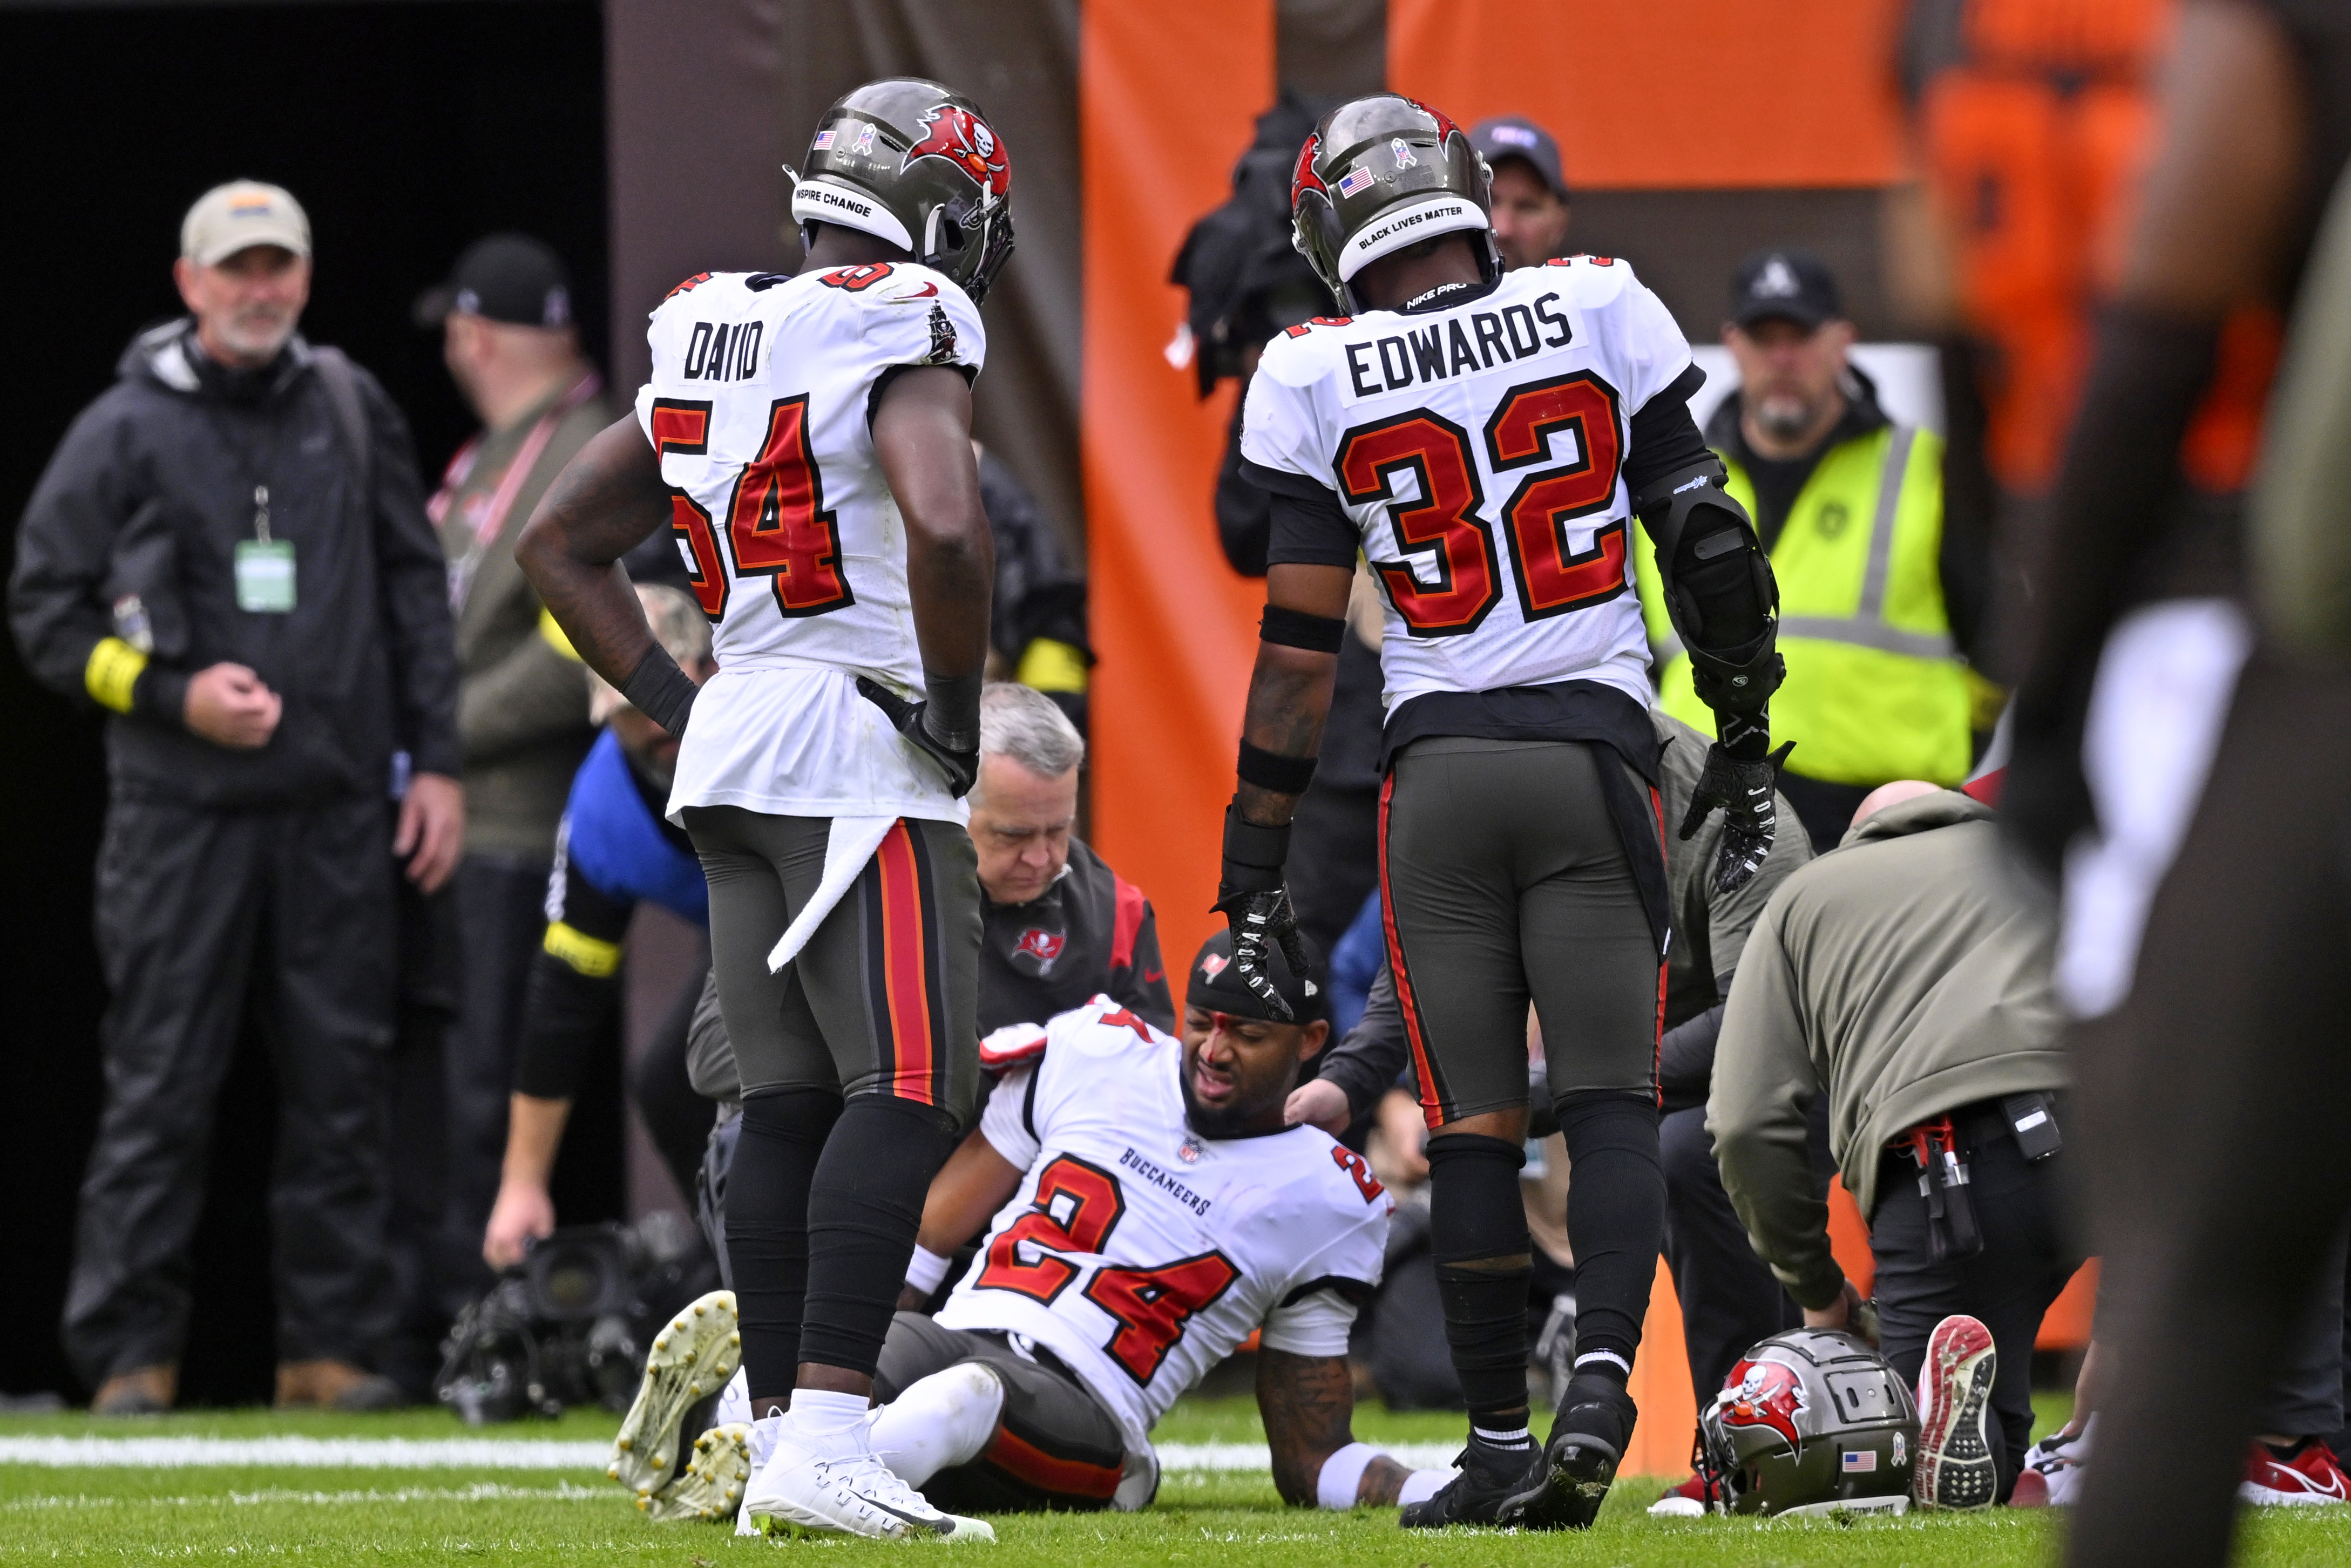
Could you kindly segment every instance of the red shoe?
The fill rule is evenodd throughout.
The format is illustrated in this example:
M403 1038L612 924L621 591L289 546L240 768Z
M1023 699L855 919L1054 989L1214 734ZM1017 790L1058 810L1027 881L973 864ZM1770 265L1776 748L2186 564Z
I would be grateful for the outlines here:
M1921 1430L1913 1480L1913 1499L1924 1508L1960 1511L1984 1510L1995 1501L1998 1485L1989 1426L1990 1397L1996 1373L1996 1354L1991 1333L1978 1319L1957 1313L1940 1322L1931 1334L1916 1391Z
M1652 1517L1698 1517L1711 1511L1720 1500L1719 1489L1710 1486L1703 1477L1695 1474L1666 1491L1647 1511Z
M2282 1458L2259 1441L2251 1446L2238 1495L2242 1500L2258 1505L2307 1506L2342 1503L2351 1500L2351 1480L2325 1443L2314 1437L2305 1439L2289 1455Z

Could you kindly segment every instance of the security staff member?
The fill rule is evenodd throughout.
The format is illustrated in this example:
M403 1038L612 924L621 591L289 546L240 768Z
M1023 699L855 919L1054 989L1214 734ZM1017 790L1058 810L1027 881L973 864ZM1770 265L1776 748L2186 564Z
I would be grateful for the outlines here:
M120 358L118 382L77 419L27 502L17 544L10 617L26 664L46 685L108 709L109 812L98 869L96 933L111 994L101 1041L108 1092L84 1183L62 1337L100 1413L155 1412L172 1404L191 1309L186 1254L200 1215L216 1098L248 1018L267 1032L280 1099L272 1193L280 1406L372 1407L399 1401L399 1388L363 1365L389 1324L381 1064L394 1030L396 862L427 893L447 879L464 843L455 663L443 561L425 517L406 423L371 375L297 333L311 277L310 225L293 196L275 186L240 181L208 192L186 214L174 276L190 315L141 334Z
M1990 807L1921 781L1898 781L1873 793L1842 845L1788 881L1749 937L1722 1025L1707 1113L1724 1186L1759 1252L1804 1311L1806 1326L1860 1330L1858 1294L1830 1251L1824 1197L1812 1184L1806 1124L1813 1101L1827 1096L1830 1145L1844 1184L1869 1221L1882 1352L1906 1380L1930 1367L1921 1400L1940 1405L1990 1385L1989 1454L1972 1467L1922 1437L1922 1462L1940 1481L1921 1499L1942 1507L1983 1507L2009 1494L2031 1438L2030 1356L2042 1317L2082 1260L2058 1201L2067 1062L2051 973L2053 925L2009 867ZM1930 1344L1955 1313L1980 1321L1989 1342Z
M1838 282L1823 262L1804 250L1779 248L1752 255L1737 272L1724 339L1738 363L1741 385L1709 419L1706 439L1729 469L1729 491L1749 507L1779 580L1782 648L1789 676L1772 704L1774 736L1796 743L1780 783L1820 852L1835 846L1864 795L1890 779L1915 778L1956 786L1970 765L1970 686L1954 639L1971 635L1982 569L1942 528L1941 440L1930 432L1895 423L1879 406L1871 379L1847 360L1855 329L1843 317ZM1666 612L1651 549L1639 545L1638 580L1651 639L1659 651L1661 705L1688 723L1707 720Z
M454 892L463 962L458 1019L444 1045L444 1308L454 1312L487 1282L474 1259L500 1181L500 1157L525 998L539 943L557 825L581 761L594 739L583 669L515 561L514 542L546 487L586 442L617 417L578 340L567 274L556 254L535 238L507 233L478 240L460 256L447 280L417 299L416 322L443 330L444 363L485 427L455 455L428 508L445 552L461 671L459 725L472 826Z

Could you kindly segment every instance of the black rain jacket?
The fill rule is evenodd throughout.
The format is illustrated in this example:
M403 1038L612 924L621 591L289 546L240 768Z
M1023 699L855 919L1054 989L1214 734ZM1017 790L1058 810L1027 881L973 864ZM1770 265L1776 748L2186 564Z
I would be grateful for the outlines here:
M455 658L443 553L427 520L406 422L373 377L352 368L353 406L340 412L313 350L298 336L271 365L252 372L223 369L196 350L185 319L141 332L120 357L118 382L77 418L30 497L21 523L8 610L17 646L37 677L54 690L88 701L84 672L99 640L118 634L116 603L138 594L154 647L126 713L110 716L106 744L112 791L220 809L288 806L389 789L394 753L406 751L415 770L457 775ZM222 660L246 664L284 699L283 717L268 744L249 752L219 747L192 733L181 721L189 677ZM272 537L295 546L298 602L290 614L246 612L237 607L233 567L236 544L255 537L254 486L267 484ZM363 421L369 449L362 459L353 437Z

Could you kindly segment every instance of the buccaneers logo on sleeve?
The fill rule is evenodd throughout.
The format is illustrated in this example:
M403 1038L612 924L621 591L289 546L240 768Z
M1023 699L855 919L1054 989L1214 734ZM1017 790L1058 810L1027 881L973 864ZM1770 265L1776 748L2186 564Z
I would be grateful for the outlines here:
M1009 181L1008 155L1001 140L981 120L963 108L941 102L920 117L927 130L924 137L909 149L902 163L902 172L914 162L926 157L942 157L956 165L979 186L999 200L1008 194Z
M1791 1368L1772 1362L1742 1362L1734 1368L1721 1397L1728 1401L1722 1418L1725 1426L1770 1427L1785 1437L1792 1448L1801 1447L1795 1418L1807 1407L1802 1382Z

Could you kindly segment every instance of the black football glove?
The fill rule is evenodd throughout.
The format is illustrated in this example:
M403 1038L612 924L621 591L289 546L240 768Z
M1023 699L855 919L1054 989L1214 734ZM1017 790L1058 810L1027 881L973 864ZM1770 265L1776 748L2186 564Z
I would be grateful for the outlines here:
M1713 810L1719 807L1724 814L1723 830L1711 883L1713 893L1720 896L1736 891L1752 879L1770 852L1776 834L1775 785L1780 768L1794 743L1785 743L1768 757L1752 760L1735 758L1719 740L1709 747L1701 776L1677 834L1684 841L1693 837Z
M953 796L959 799L967 794L977 782L980 753L976 744L967 749L954 747L936 733L931 721L930 702L909 702L865 676L858 676L855 685L860 694L883 710L897 730L943 770Z
M1282 873L1291 830L1286 825L1275 828L1246 822L1235 808L1228 807L1218 897L1213 908L1228 916L1237 969L1245 986L1285 1022L1295 1021L1294 1011L1280 993L1268 972L1270 950L1278 943L1293 975L1307 973L1307 957Z

